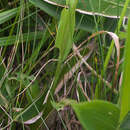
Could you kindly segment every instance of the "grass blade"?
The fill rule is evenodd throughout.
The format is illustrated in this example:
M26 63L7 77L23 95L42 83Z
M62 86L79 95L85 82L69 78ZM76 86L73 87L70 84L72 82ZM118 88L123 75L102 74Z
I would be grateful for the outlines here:
M9 20L14 17L17 13L19 9L17 8L12 9L7 11L3 11L5 12L0 13L0 24L1 24Z
M37 32L37 34L34 33L36 32L30 32L29 34L27 33L21 34L23 35L23 39L20 38L19 42L22 42L22 39L24 43L28 38L28 41L34 40L34 36L36 35L36 39L41 39L43 35L43 32ZM15 36L10 36L9 40L8 37L1 37L0 40L0 46L6 46L15 44L16 38L17 40L17 34L16 36L14 35Z
M129 18L128 29L127 40L125 50L125 55L124 66L123 81L121 91L121 108L120 121L124 120L123 119L130 110L130 100L129 102L130 98L130 79L129 81L130 73L130 69L129 71L130 63L130 56L129 58L130 54L130 20Z

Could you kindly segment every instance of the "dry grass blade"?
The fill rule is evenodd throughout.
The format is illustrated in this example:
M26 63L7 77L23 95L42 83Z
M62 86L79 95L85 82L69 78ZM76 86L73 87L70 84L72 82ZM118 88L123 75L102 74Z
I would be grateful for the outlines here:
M47 103L48 98L50 93L53 86L54 80L53 80L49 89L47 93L43 102L43 104Z
M57 94L61 89L64 83L66 83L70 78L71 80L71 78L76 71L81 65L82 67L83 61L81 61L79 60L76 65L74 65L70 71L65 74L63 79L61 80L57 86L56 91L55 89L55 94ZM91 46L91 49L89 53L85 56L84 57L85 61L86 60L89 58L93 51L95 47L95 45ZM74 55L75 55L75 54L74 53Z
M85 60L81 55L76 46L73 44L73 50L82 61L91 72L96 76L103 82L107 85L105 86L109 86L107 87L112 88L111 84L109 82L102 78L102 76L98 74L97 73ZM116 89L113 90L115 91L113 92L118 93Z
M3 96L1 92L0 93L0 98L3 102L4 103L4 107L7 109L9 105L9 103L7 99Z
M114 82L114 87L116 85L117 77L119 65L120 57L120 47L119 40L118 36L114 33L110 32L105 32L107 33L113 38L117 52L117 60L115 73Z
M115 74L114 83L114 87L117 79L118 70L119 66L120 54L120 48L119 39L117 35L111 32L105 31L100 31L98 32L94 33L89 37L88 38L88 39L81 43L79 47L78 48L80 47L85 43L96 36L100 34L106 33L108 34L113 38L117 52L117 60ZM70 79L75 72L83 63L83 61L80 61L73 67L72 68L69 72L65 74L64 79L60 81L60 82L57 86L56 91L55 89L55 94L57 94L59 92L63 85L65 83ZM91 48L91 50L88 55L82 58L86 61L88 59L92 52L94 48ZM108 85L109 87L112 85Z
M31 124L35 123L38 119L40 119L43 113L44 112L40 112L38 115L33 118L29 120L24 122L24 124Z
M90 101L90 99L87 94L84 90L80 79L81 71L78 75L77 80L77 82L83 93L87 100Z
M90 37L89 36L87 40L86 38L86 40L82 42L80 46L81 46L88 41L96 36L100 34L106 33L110 35L114 41L117 52L117 60L115 73L114 82L114 86L115 86L117 78L118 70L119 66L120 62L119 64L120 58L120 48L119 39L117 35L115 33L106 31L100 31L95 33L93 33ZM78 46L78 48L79 48L79 47Z

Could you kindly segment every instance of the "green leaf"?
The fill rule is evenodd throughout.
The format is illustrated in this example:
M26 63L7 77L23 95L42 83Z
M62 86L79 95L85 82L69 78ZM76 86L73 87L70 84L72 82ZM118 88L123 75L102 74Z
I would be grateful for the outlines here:
M56 48L57 46L60 50L60 56L62 57L62 61L64 61L64 60L68 54L70 50L72 47L73 38L74 28L74 23L75 19L73 19L73 17L71 22L69 11L68 9L63 9L61 16L61 17L58 30L56 38L56 43L55 41Z
M119 14L119 17L124 6L125 0L119 0L121 1L114 0L108 1L110 0L95 0L97 1L91 0L92 1L88 0L78 0L77 8L80 13L89 14L93 15L95 13L96 15L100 15L103 16L116 18ZM43 0L51 4L56 4L58 6L65 6L65 0ZM127 6L127 11L125 16L129 16L130 8L130 3L128 7Z
M15 9L11 9L7 11L5 11L0 13L0 24L1 24L9 20L14 17L17 13L18 12L18 8L13 8Z
M73 0L73 2L66 1L69 5L70 7L68 9L66 8L63 9L61 15L60 22L58 28L58 32L57 32L55 45L58 49L59 47L60 52L59 57L59 61L57 65L57 69L56 70L54 83L52 88L51 92L54 93L54 91L58 82L60 74L61 74L62 67L62 63L66 58L72 47L73 41L73 37L75 26L75 10L77 2L77 0Z
M56 44L55 42L56 48L57 46L60 50L60 57L62 60L63 62L67 56L69 52L72 47L73 41L73 37L75 26L75 10L77 2L77 0L71 0L71 2L70 2L67 0L67 2L66 3L70 5L70 8L68 9L64 8L61 14L60 22L59 25L57 34L56 39Z
M48 4L48 3L41 0L29 0L34 6L38 7L42 10L49 14L51 16L55 17L56 19L60 18L60 14L56 12L60 12L62 9L63 8L58 8L50 4Z
M77 116L80 122L85 129L86 130L116 130L116 129L118 125L119 116L119 112L120 112L118 107L115 105L109 102L104 101L100 101L96 100L98 101L85 102L83 103L71 103L72 107L76 113Z
M76 13L76 29L80 29L84 30L88 32L95 32L95 24L94 17L89 15L85 15L81 13L77 12ZM61 12L63 8L55 5L50 4L42 0L29 0L34 6L38 7L45 12L56 19L60 20L58 19L60 19ZM102 23L102 26L97 29L101 30L109 30L113 31L116 26L117 21L116 19L108 18L106 19L104 19L104 23ZM104 28L101 27L103 26Z
M124 68L123 69L124 71L123 76L123 80L121 90L121 108L120 121L122 121L124 117L125 117L128 112L129 110L130 112L130 79L129 81L130 73L130 69L129 71L130 63L130 18L128 24L128 29L127 38L125 50Z

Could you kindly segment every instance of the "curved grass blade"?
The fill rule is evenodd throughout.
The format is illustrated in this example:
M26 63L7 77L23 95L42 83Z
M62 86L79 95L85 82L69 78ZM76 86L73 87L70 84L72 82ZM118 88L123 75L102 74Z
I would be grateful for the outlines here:
M119 30L120 31L121 26L123 21L123 17L124 18L127 11L127 7L129 6L130 2L130 0L126 0L124 4L124 8L122 10L119 22L118 21L118 26L116 30L115 31L116 34ZM111 56L114 45L114 42L112 41L108 51L107 55L105 59L104 68L104 72L105 72L110 59L110 55Z

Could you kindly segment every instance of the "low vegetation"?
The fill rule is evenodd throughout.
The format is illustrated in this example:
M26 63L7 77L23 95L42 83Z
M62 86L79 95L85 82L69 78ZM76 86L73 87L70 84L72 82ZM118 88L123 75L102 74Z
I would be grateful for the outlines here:
M71 129L79 130L83 129L88 130L130 130L130 101L129 103L130 95L130 83L129 78L130 56L130 17L130 0L114 0L110 1L106 0L41 0L6 0L0 2L0 129L21 130L43 130L64 130L73 130Z

